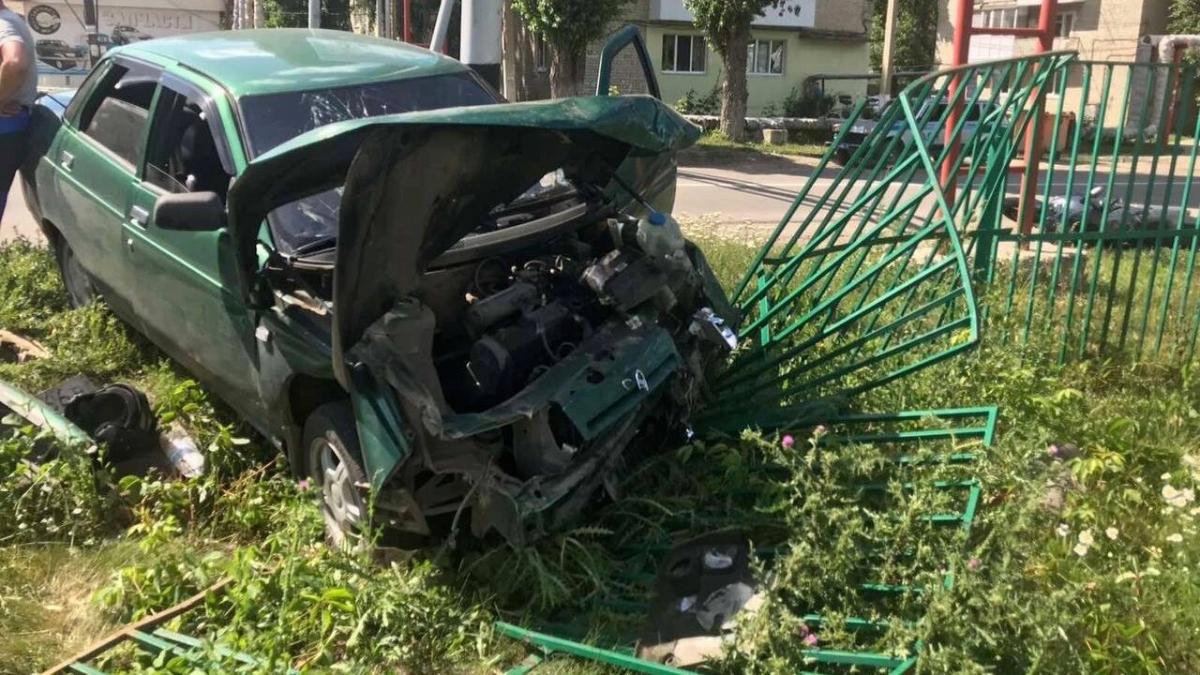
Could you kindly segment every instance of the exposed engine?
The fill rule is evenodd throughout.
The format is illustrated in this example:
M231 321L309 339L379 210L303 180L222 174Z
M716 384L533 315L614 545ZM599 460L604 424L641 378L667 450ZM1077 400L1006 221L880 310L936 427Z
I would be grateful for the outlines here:
M586 366L582 381L592 389L558 389L553 406L515 424L504 435L505 463L515 475L525 478L561 472L576 452L603 432L603 413L610 402L623 415L635 413L624 401L629 391L646 398L674 371L681 372L677 382L654 416L658 443L665 441L664 435L683 433L691 398L699 396L704 355L723 356L737 341L706 296L700 266L706 267L701 256L674 231L666 245L656 247L657 256L646 252L646 236L638 237L638 228L675 227L673 222L658 227L635 219L610 220L577 230L538 249L538 255L496 256L454 271L430 272L428 292L447 293L446 285L460 279L463 308L459 319L440 320L435 359L446 402L456 413L478 413L503 405L549 374L563 376L583 354L599 355L601 361L615 361L614 348L624 336L648 336L656 329L666 329L674 353L652 357L607 386L603 363ZM651 372L657 364L666 372Z

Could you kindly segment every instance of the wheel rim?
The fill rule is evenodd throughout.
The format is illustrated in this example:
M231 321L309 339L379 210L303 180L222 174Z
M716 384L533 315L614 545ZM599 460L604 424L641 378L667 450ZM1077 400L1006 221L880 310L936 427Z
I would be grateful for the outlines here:
M353 536L357 527L362 520L362 509L361 500L340 448L325 437L314 441L315 472L321 485L323 513L330 538L335 544L344 544L348 537Z

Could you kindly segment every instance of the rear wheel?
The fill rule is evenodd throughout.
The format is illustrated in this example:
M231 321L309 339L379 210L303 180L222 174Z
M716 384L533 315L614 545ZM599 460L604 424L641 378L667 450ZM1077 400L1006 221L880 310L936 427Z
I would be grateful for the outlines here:
M369 484L362 464L361 453L351 406L347 402L339 401L323 404L311 413L305 425L303 439L308 465L308 473L319 487L327 540L335 548L356 548L361 544L367 516L366 493Z
M63 282L69 296L71 306L76 308L84 306L94 301L97 297L94 285L90 276L80 264L74 252L66 241L59 237L53 243L56 259Z

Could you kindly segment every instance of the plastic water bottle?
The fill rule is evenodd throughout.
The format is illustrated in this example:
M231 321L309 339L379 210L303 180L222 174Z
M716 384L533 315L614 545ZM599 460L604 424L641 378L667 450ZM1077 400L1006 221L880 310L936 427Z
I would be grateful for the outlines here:
M181 426L173 424L168 431L160 440L162 450L181 475L187 478L195 478L203 474L205 465L205 458L197 446L195 442Z
M644 252L652 257L667 258L684 249L685 240L678 223L670 215L659 212L652 212L639 221L636 238L639 245Z

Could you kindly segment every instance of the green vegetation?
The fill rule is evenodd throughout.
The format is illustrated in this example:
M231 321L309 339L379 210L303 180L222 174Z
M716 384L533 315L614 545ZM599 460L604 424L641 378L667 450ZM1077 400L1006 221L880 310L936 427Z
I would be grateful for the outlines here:
M771 145L764 143L744 143L734 142L719 132L711 132L703 135L697 144L683 153L680 160L686 163L689 158L704 159L709 161L718 160L735 161L763 155L821 158L827 149L822 143L796 143L792 142L782 145Z
M940 3L936 0L898 0L893 63L894 70L913 70L929 68L936 63L937 29ZM881 70L887 2L875 2L869 32L869 61L871 70L877 72Z
M265 673L291 666L302 670L352 672L492 672L520 661L521 648L492 634L493 619L591 612L596 626L636 626L637 619L598 609L600 601L636 588L625 579L627 551L727 524L745 526L758 546L780 551L773 567L776 583L762 612L742 627L719 672L793 672L803 664L801 615L816 611L834 619L861 610L846 591L857 579L855 535L875 536L885 568L932 589L924 598L904 596L898 611L914 618L876 636L851 636L833 624L816 632L820 645L854 644L889 651L923 640L921 667L929 672L1194 672L1200 669L1193 638L1200 629L1200 587L1193 582L1200 555L1194 491L1200 478L1200 384L1192 364L1134 363L1119 355L1057 367L1055 335L1017 347L1005 341L1023 326L992 319L979 350L865 396L862 409L885 411L952 405L998 404L1002 409L998 440L971 470L984 485L984 502L969 540L946 534L955 554L927 545L935 534L905 517L940 504L928 489L904 490L880 447L819 445L826 430L807 430L790 443L757 434L700 440L637 464L622 480L619 500L599 508L593 520L523 550L459 551L436 549L389 562L325 549L313 496L272 451L186 375L99 307L69 311L47 252L21 244L0 248L0 325L44 342L52 358L19 365L0 363L0 376L34 390L81 370L100 380L134 382L149 392L160 419L183 423L207 452L209 469L202 479L118 478L71 449L37 468L23 461L34 440L31 428L0 441L0 632L0 672L25 672L46 666L119 624L169 606L226 576L228 589L172 626L266 659ZM744 271L753 251L736 234L708 230L700 238L711 262L728 283ZM884 475L891 519L876 518L847 496L846 484ZM187 672L186 663L142 660L118 651L112 667L135 672ZM1077 444L1080 456L1063 459L1047 451ZM945 571L956 579L947 591L936 582ZM930 478L950 476L954 467L933 467Z

